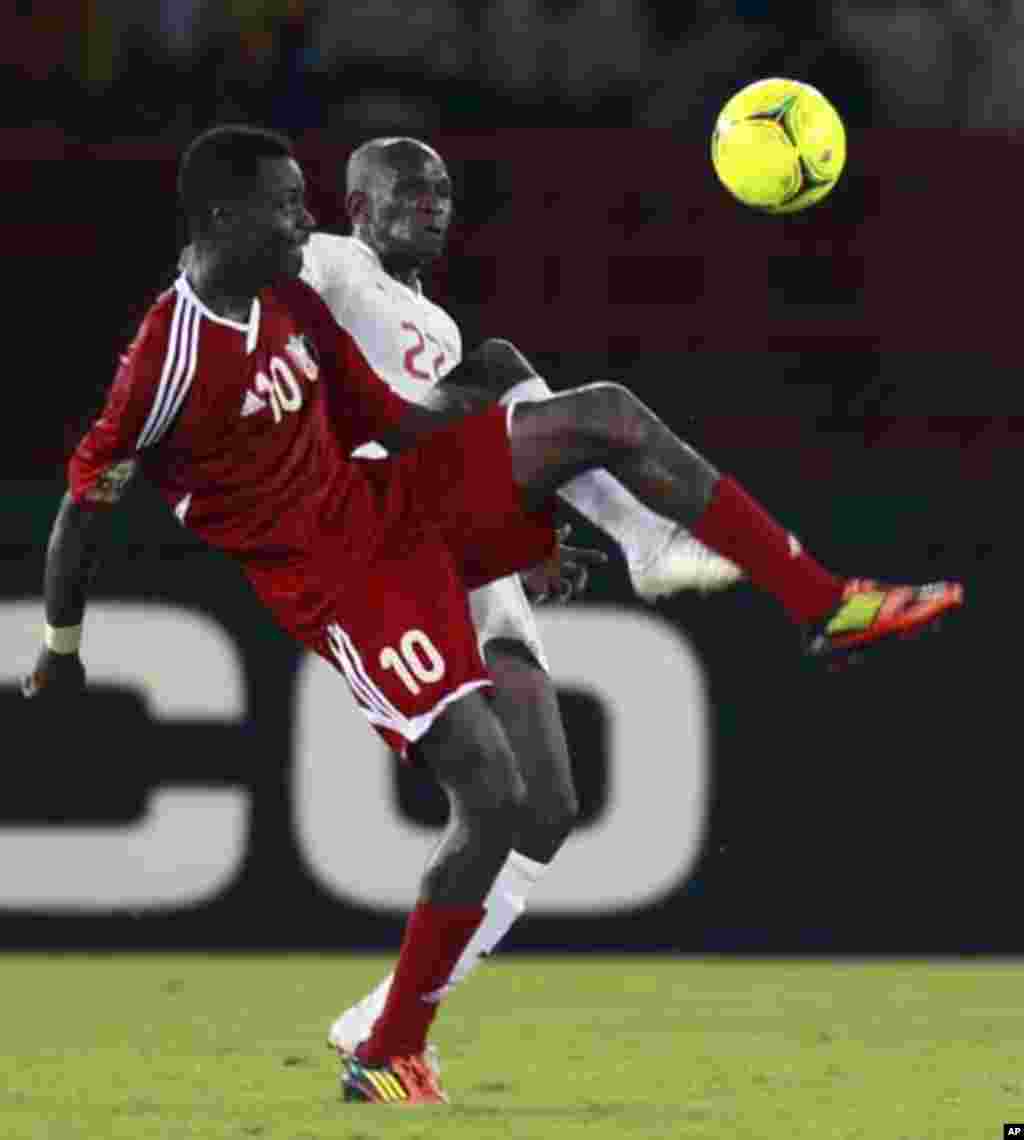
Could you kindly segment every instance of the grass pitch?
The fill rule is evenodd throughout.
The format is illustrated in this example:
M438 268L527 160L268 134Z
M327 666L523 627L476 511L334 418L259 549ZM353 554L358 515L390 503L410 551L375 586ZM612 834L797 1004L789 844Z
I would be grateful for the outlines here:
M0 1136L7 1140L487 1140L620 1140L811 1140L999 1140L1003 1122L1024 1121L1024 966L999 963L851 963L637 958L497 958L449 999L435 1029L453 1107L409 1110L343 1105L337 1094L337 1064L324 1045L326 1027L336 1012L378 980L390 962L366 957L40 956L0 956L4 1046L0 1063Z

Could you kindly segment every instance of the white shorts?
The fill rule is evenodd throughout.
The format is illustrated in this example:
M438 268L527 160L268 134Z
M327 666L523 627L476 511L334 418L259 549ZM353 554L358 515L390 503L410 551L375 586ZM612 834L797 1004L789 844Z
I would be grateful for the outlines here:
M545 671L551 672L541 641L533 611L517 574L493 582L469 593L470 610L482 656L487 643L496 639L508 639L525 644Z

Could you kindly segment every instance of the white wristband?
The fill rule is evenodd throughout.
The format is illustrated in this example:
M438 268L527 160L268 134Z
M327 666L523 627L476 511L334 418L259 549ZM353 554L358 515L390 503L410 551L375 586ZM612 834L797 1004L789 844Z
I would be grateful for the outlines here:
M58 654L73 654L78 652L82 638L82 624L65 627L53 627L46 623L44 630L44 643L47 649Z

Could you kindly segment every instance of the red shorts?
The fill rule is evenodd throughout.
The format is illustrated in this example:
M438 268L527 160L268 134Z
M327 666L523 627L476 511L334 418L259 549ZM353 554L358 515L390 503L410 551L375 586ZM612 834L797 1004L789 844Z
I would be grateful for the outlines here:
M409 744L421 739L443 708L472 690L491 683L469 612L468 590L543 561L554 547L553 509L532 513L526 510L512 474L506 407L496 407L458 422L428 437L418 447L388 460L357 460L364 472L371 509L359 517L373 521L358 561L337 565L328 535L313 580L335 581L318 635L302 639L343 673L364 713L392 747L404 755Z
M554 548L554 504L533 514L525 509L521 491L513 476L508 431L509 408L496 406L457 422L433 434L412 450L386 460L357 460L377 494L385 526L396 532L397 541L425 525L439 530L456 561L465 588L471 590L541 562Z

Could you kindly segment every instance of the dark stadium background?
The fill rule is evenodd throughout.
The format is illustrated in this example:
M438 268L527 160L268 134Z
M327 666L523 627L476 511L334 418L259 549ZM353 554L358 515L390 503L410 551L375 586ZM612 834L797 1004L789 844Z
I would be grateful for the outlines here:
M489 334L510 337L559 385L610 377L626 381L684 436L757 493L827 564L845 572L917 581L945 575L965 581L969 607L939 638L909 645L854 672L831 677L801 660L795 634L771 602L744 587L728 598L672 600L659 612L698 652L711 700L711 802L700 856L671 895L631 913L529 917L509 938L508 947L790 953L1020 953L1024 948L1020 900L1019 533L1021 472L1019 231L1024 101L1013 80L1022 20L1013 3L804 4L591 2L350 6L273 1L252 8L166 2L130 6L32 2L0 18L8 50L0 67L6 334L0 607L38 597L47 530L61 491L64 460L108 382L118 353L148 303L171 279L181 233L172 195L176 154L196 131L216 121L268 122L295 137L322 224L341 224L338 176L347 151L369 136L400 131L429 139L449 160L457 184L459 225L430 288L462 323L467 344ZM242 654L250 719L233 729L154 724L130 687L99 686L84 706L58 718L19 699L15 679L29 661L8 658L0 691L3 756L0 840L24 827L123 826L139 819L154 784L245 784L253 800L250 840L241 876L207 905L173 913L10 906L0 911L0 947L358 948L396 945L400 916L341 904L309 877L298 856L287 790L297 655L268 625L230 566L201 550L139 490L130 498L95 598L192 606L224 625ZM783 221L745 213L715 183L706 148L714 113L733 90L768 73L807 79L827 92L850 126L850 168L826 205ZM608 810L606 709L576 690L564 695L590 827ZM429 787L408 776L396 786L396 810L427 823L438 817ZM153 678L190 667L153 644L140 621L134 667ZM639 610L615 561L584 603ZM671 764L679 742L661 732L642 743ZM29 869L0 864L0 899Z

